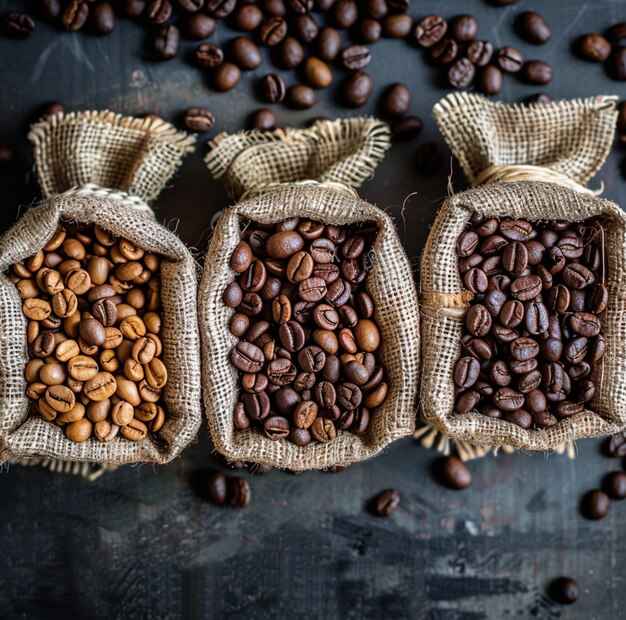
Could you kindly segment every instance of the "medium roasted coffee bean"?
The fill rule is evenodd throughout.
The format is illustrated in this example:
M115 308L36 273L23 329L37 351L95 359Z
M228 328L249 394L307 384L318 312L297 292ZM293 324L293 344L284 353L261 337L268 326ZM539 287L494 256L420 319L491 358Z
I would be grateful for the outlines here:
M473 82L475 75L475 67L469 59L465 58L460 58L451 66L448 72L448 80L451 86L461 89L469 86Z
M329 87L333 81L332 73L327 65L321 60L314 57L309 57L304 64L304 74L306 79L311 86L315 88L321 89Z
M344 49L341 53L341 61L344 68L351 70L356 70L365 68L371 62L371 53L368 48L362 45L353 45Z
M284 439L289 436L290 428L289 422L286 418L279 416L269 416L263 420L263 427L265 436L274 441Z
M384 115L393 118L398 118L404 116L409 108L411 100L411 96L407 87L401 83L395 83L388 87L385 92L382 99L381 106Z
M552 66L545 62L537 60L533 60L525 62L520 73L523 80L531 84L543 85L547 84L552 80L553 72Z
M415 28L414 33L414 37L417 43L421 46L427 48L431 47L440 41L446 34L448 27L447 23L442 17L435 15L430 15L420 21Z
M558 603L567 605L575 603L579 596L579 587L576 581L569 577L560 577L552 582L549 587L548 591L551 598Z
M595 277L591 271L583 265L578 263L568 264L563 270L562 277L565 284L572 289L580 290L589 286L595 283Z
M263 14L260 8L253 4L247 4L245 5L241 5L235 10L234 17L234 25L236 29L246 31L254 31L261 23L263 19Z
M470 486L472 482L472 477L470 472L464 463L458 458L454 456L450 456L439 459L436 469L438 479L447 487L454 490L461 490Z
M507 412L518 410L524 405L524 396L511 388L503 387L496 391L493 397L493 403L500 409Z
M213 113L209 110L205 108L195 107L186 109L184 116L184 125L190 130L196 132L207 132L211 130L214 124L215 120Z
M474 41L468 46L466 54L469 60L477 67L483 67L488 65L493 55L493 45L488 41Z
M528 42L539 45L548 42L552 36L552 32L545 20L539 13L532 11L527 11L520 14L516 21L516 28L519 34Z
M368 74L362 71L355 71L345 83L343 88L344 102L350 107L356 108L361 107L367 103L371 95L372 89L372 79Z
M16 11L12 11L5 14L2 20L2 34L14 38L26 38L33 34L35 27L35 23L30 16L25 13Z
M480 304L477 304L470 307L466 315L465 324L469 332L473 335L479 337L486 335L491 328L492 322L491 316L486 307Z
M223 63L224 59L224 54L221 48L214 44L202 44L197 47L195 51L195 58L196 62L201 68L210 69L215 69Z
M243 372L259 372L262 368L264 359L262 351L252 343L240 341L233 349L231 353L231 361L236 368Z
M481 399L481 395L476 391L472 390L464 393L458 399L455 407L455 411L460 414L464 414L468 413L474 409Z
M239 82L241 78L241 72L238 66L229 62L224 62L216 68L213 74L213 82L215 89L221 92L225 92L233 89Z
M460 42L466 42L473 41L476 37L478 30L478 22L472 15L460 15L454 18L450 24L449 33L452 38Z
M398 507L400 502L400 494L394 489L388 489L383 491L375 498L374 507L376 515L386 517L394 513Z
M306 109L313 106L316 102L316 96L314 91L310 87L299 84L289 88L287 92L287 99L290 106L296 109Z
M610 506L610 498L603 490L592 490L585 494L582 500L581 507L582 515L589 519L596 520L602 519L608 513Z
M336 437L336 430L332 421L324 418L318 417L314 421L311 427L311 432L314 438L321 443L326 443L332 440Z
M449 64L457 58L458 52L458 44L454 39L444 38L431 48L430 57L436 64L443 65Z
M180 33L177 27L173 25L162 25L156 31L153 42L153 48L156 53L161 59L166 60L174 58L178 51L180 37Z
M529 275L527 276L523 276L514 280L511 284L510 292L514 299L522 301L527 301L532 299L540 293L542 288L542 283L540 278L535 275Z
M508 73L516 73L520 71L524 65L524 57L521 52L514 48L509 46L499 49L497 56L497 64L502 70Z

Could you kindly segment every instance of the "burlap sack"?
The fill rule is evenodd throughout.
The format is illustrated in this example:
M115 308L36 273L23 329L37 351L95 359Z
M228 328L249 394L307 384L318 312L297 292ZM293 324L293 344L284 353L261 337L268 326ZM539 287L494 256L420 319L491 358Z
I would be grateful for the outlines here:
M254 194L227 210L217 224L208 251L199 294L199 323L202 337L204 402L212 438L217 449L229 460L251 461L296 470L318 469L336 465L344 466L374 456L394 440L412 433L415 425L419 355L418 307L411 269L390 217L382 211L362 200L346 184L357 187L371 174L389 146L389 131L386 125L372 118L319 122L310 129L218 136L207 159L209 170L237 195L246 190ZM272 441L256 430L235 430L232 411L237 400L237 373L229 362L229 353L238 340L230 333L228 325L233 311L222 303L222 292L235 275L229 267L229 257L241 238L240 217L264 223L276 222L294 216L340 225L366 221L375 223L379 232L374 246L375 262L368 276L368 289L375 302L383 342L381 358L389 379L390 389L386 402L377 409L369 428L363 436L339 430L337 438L326 444L313 443L303 448L287 441Z
M626 217L614 203L596 197L583 186L600 168L611 147L616 119L615 104L611 97L602 97L522 107L494 103L476 95L456 94L445 98L434 107L435 118L446 140L473 185L488 180L490 184L451 196L446 200L433 225L421 261L421 300L422 369L421 405L424 418L442 432L471 443L493 446L507 445L530 450L551 449L567 441L615 432L626 425L626 316L625 312L626 288ZM456 246L457 240L474 211L489 217L509 217L533 220L558 219L576 221L599 216L605 219L610 303L603 319L608 352L593 373L598 391L588 409L545 430L526 430L500 419L489 418L475 411L465 415L454 414L453 367L461 352L460 340L462 323L473 294L464 289L459 273Z
M199 342L196 311L196 266L188 250L177 237L157 222L145 201L153 199L179 166L184 155L192 149L194 140L163 121L127 118L108 112L85 112L58 116L34 125L29 137L35 148L35 162L45 201L27 212L0 240L0 457L0 461L30 457L48 457L70 461L121 463L138 462L164 463L175 457L196 435L201 419ZM25 395L24 365L28 360L26 326L17 289L5 275L10 265L34 254L51 238L61 218L96 224L145 248L163 255L162 267L163 345L169 380L163 395L170 415L160 432L136 444L119 437L107 444L91 439L83 443L75 443L66 438L62 429L29 412L30 401Z

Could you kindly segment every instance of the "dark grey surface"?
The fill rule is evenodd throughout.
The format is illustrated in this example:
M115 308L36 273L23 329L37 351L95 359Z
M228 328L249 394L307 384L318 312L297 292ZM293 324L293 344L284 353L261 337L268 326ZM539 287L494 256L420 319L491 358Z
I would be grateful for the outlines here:
M623 617L626 546L623 541L626 506L615 503L604 522L586 522L578 512L579 496L621 463L601 457L597 440L579 442L577 459L542 454L489 457L469 464L476 483L466 491L453 493L435 484L429 472L436 455L410 439L399 442L378 458L335 475L316 472L297 476L279 471L251 479L253 499L248 511L214 508L195 493L193 484L206 468L218 466L204 425L197 440L177 462L156 469L149 466L125 467L92 483L37 468L13 466L0 476L0 616L4 618L406 618L462 620L521 618L605 619ZM266 70L248 73L234 93L213 94L204 75L182 59L164 63L152 63L145 53L143 29L121 20L114 34L104 38L63 33L39 21L35 37L19 43L1 39L0 140L18 147L19 164L0 175L2 229L6 229L37 195L25 133L38 105L58 98L71 110L106 107L129 114L154 111L175 122L187 105L208 105L217 113L217 130L237 130L260 104L254 97L254 83ZM437 10L447 17L473 11L480 20L480 35L498 46L510 43L555 65L555 79L544 91L554 97L580 97L602 93L626 95L624 85L608 80L601 68L576 59L569 49L574 38L626 18L625 2L525 2L501 10L479 0L439 2L428 0L410 10L417 17ZM394 214L408 253L415 264L441 198L447 193L448 160L437 176L425 180L414 173L414 155L419 142L439 137L429 116L433 103L446 92L439 72L425 64L422 52L396 40L376 43L371 70L378 92L393 80L409 83L413 96L412 110L426 120L420 141L394 147L374 178L362 187L362 196ZM199 246L212 214L229 203L224 191L210 179L202 163L201 150L187 160L174 186L158 200L159 216L193 246ZM519 11L532 8L542 11L556 34L544 48L526 45L513 33L512 20ZM322 94L318 106L304 113L277 108L281 123L300 125L313 116L346 116L353 113L337 105L336 88ZM571 608L558 607L545 597L545 584L563 573L577 578L581 587L580 601ZM394 485L402 494L401 509L387 521L370 516L363 505L376 492ZM624 153L616 149L601 174L607 197L626 203L626 190L618 168ZM539 91L508 77L501 98L516 102ZM224 43L233 35L221 27L213 40ZM454 187L462 190L466 183L455 166ZM376 96L363 112L376 113ZM2 10L22 3L1 2ZM187 41L182 57L195 46ZM402 208L406 195L416 195Z

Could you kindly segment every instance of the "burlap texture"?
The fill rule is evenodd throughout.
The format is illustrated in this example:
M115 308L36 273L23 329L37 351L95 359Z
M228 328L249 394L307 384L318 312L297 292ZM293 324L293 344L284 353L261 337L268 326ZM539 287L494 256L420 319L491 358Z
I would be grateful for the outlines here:
M155 221L148 207L138 197L90 185L73 189L48 199L25 214L0 240L0 412L0 461L30 457L47 457L69 461L121 463L140 462L164 463L175 457L195 437L201 421L200 352L196 310L196 266L188 250L176 236ZM26 322L16 286L7 279L6 272L10 265L33 255L52 237L61 218L99 225L115 234L129 239L139 246L163 256L161 273L162 291L164 361L168 369L168 382L163 394L170 416L157 435L135 444L119 436L110 443L102 443L93 438L81 444L67 440L62 429L36 416L29 416L29 400L25 395L24 365L28 360ZM124 168L134 162L141 179L129 174L127 184L145 198L154 197L176 169L194 141L161 122L153 136L151 126L140 119L125 119L110 113L88 112L57 117L35 126L30 136L34 144L37 170L45 193L62 192L72 185L90 180L91 176L101 183L112 184L121 179ZM122 145L119 160L112 144Z
M287 183L266 188L227 210L218 222L209 247L199 292L199 321L202 339L204 400L211 433L216 448L228 459L258 462L295 470L320 469L335 465L347 465L374 456L394 440L411 434L415 426L419 364L419 320L417 300L411 269L390 217L379 209L358 198L352 190L335 188L327 183L350 178L357 184L370 174L389 146L389 132L384 124L368 119L318 123L316 133L306 129L301 134L317 136L317 145L322 151L348 154L343 167L341 160L326 160L325 171L307 167L306 161L319 161L314 148L301 149L302 135L295 129L284 133L295 146L293 152L275 136L266 140L276 144L276 155L269 165L276 175L273 180L284 180L283 169L292 181L292 170L301 170L301 178L325 178L325 183ZM325 444L313 443L303 448L287 441L272 441L257 430L236 431L233 421L233 409L238 398L237 371L229 364L229 353L237 341L228 328L233 311L222 303L223 290L235 275L229 266L230 255L241 238L241 217L264 223L276 222L295 216L340 225L372 221L379 230L374 246L375 261L367 280L368 290L376 305L376 316L382 335L381 361L387 372L390 389L386 402L376 410L368 430L361 436L339 430L337 438ZM253 141L249 134L240 136L241 155L237 157L235 143L238 136L222 139L209 155L208 164L214 170L215 161L232 161L231 166L224 173L227 186L240 191L251 190L273 178L263 164L267 155L264 147L258 163L248 150ZM325 144L326 139L336 140L347 127L351 133L361 133L361 146L357 141L348 147ZM240 163L259 172L254 179L240 168ZM375 149L366 146L373 136L377 136ZM228 144L229 156L219 152L223 144ZM245 187L240 181L244 176L247 180Z
M421 407L424 418L442 432L470 443L493 446L508 445L529 450L552 449L566 441L615 432L626 425L626 360L623 353L626 340L625 302L626 298L626 217L614 203L555 183L527 180L514 182L498 182L449 197L437 215L422 255L420 288L422 353ZM456 243L474 211L489 217L508 217L535 220L558 219L578 221L593 217L603 218L606 229L607 284L610 290L610 302L603 319L608 352L594 370L597 392L588 409L545 430L526 430L500 419L493 419L474 411L466 415L454 414L453 367L461 352L461 328L472 297L464 288L459 274ZM521 108L494 104L478 96L446 97L435 109L435 116L445 137L470 179L480 176L479 164L488 167L514 163L517 156L519 163L557 168L573 176L576 182L585 182L602 164L612 142L615 120L615 105L609 97Z

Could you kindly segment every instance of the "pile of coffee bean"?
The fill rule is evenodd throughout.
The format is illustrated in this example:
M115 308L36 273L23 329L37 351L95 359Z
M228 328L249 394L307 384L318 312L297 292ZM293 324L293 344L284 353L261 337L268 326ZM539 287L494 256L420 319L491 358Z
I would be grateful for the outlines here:
M475 409L487 416L504 419L525 429L552 427L560 420L580 412L594 397L597 388L591 378L594 367L603 357L607 345L603 336L602 314L608 305L609 295L605 282L604 228L598 218L576 223L561 221L530 222L525 220L484 218L475 215L458 241L459 268L465 287L475 295L466 315L462 336L463 351L455 366L453 378L457 393L455 412L465 414Z
M622 22L614 25L608 29L604 35L596 33L585 34L579 39L577 48L580 56L587 61L599 63L603 63L606 71L609 76L615 80L626 81L626 46L624 46L626 39L626 22Z
M293 218L273 225L244 221L242 239L231 256L230 264L236 276L223 293L224 303L235 310L230 322L231 333L240 339L231 352L230 361L239 371L240 399L234 409L234 425L242 431L256 425L271 440L288 439L300 447L314 441L325 443L335 438L339 429L363 435L366 431L376 408L385 401L388 390L385 372L377 359L381 344L381 336L375 318L375 306L366 288L368 271L372 265L372 245L376 235L375 227L366 225L341 227Z
M141 441L151 432L158 433L166 418L166 411L160 395L167 382L167 370L160 358L163 348L159 335L162 325L160 286L160 257L97 226L63 221L53 236L39 252L27 260L11 266L9 277L15 284L23 301L23 313L28 318L27 335L30 359L25 368L28 397L32 399L32 412L64 429L66 437L81 443L93 437L102 442L112 441L118 434L130 441Z
M550 82L553 76L553 69L548 63L538 60L526 60L521 52L514 47L506 46L496 50L490 41L478 39L479 23L473 15L459 15L449 22L439 15L430 15L420 20L413 30L413 36L417 44L428 51L430 61L435 65L445 67L448 81L454 88L463 89L474 85L486 95L498 95L502 89L504 73L516 74L525 82L531 84L544 85ZM520 14L516 22L517 30L524 39L535 44L545 44L551 37L551 29L541 15L535 12L530 11Z
M227 478L220 470L211 470L208 475L206 491L211 501L217 505L223 505L227 504L234 508L248 508L251 498L251 491L249 483L245 478L238 476Z

